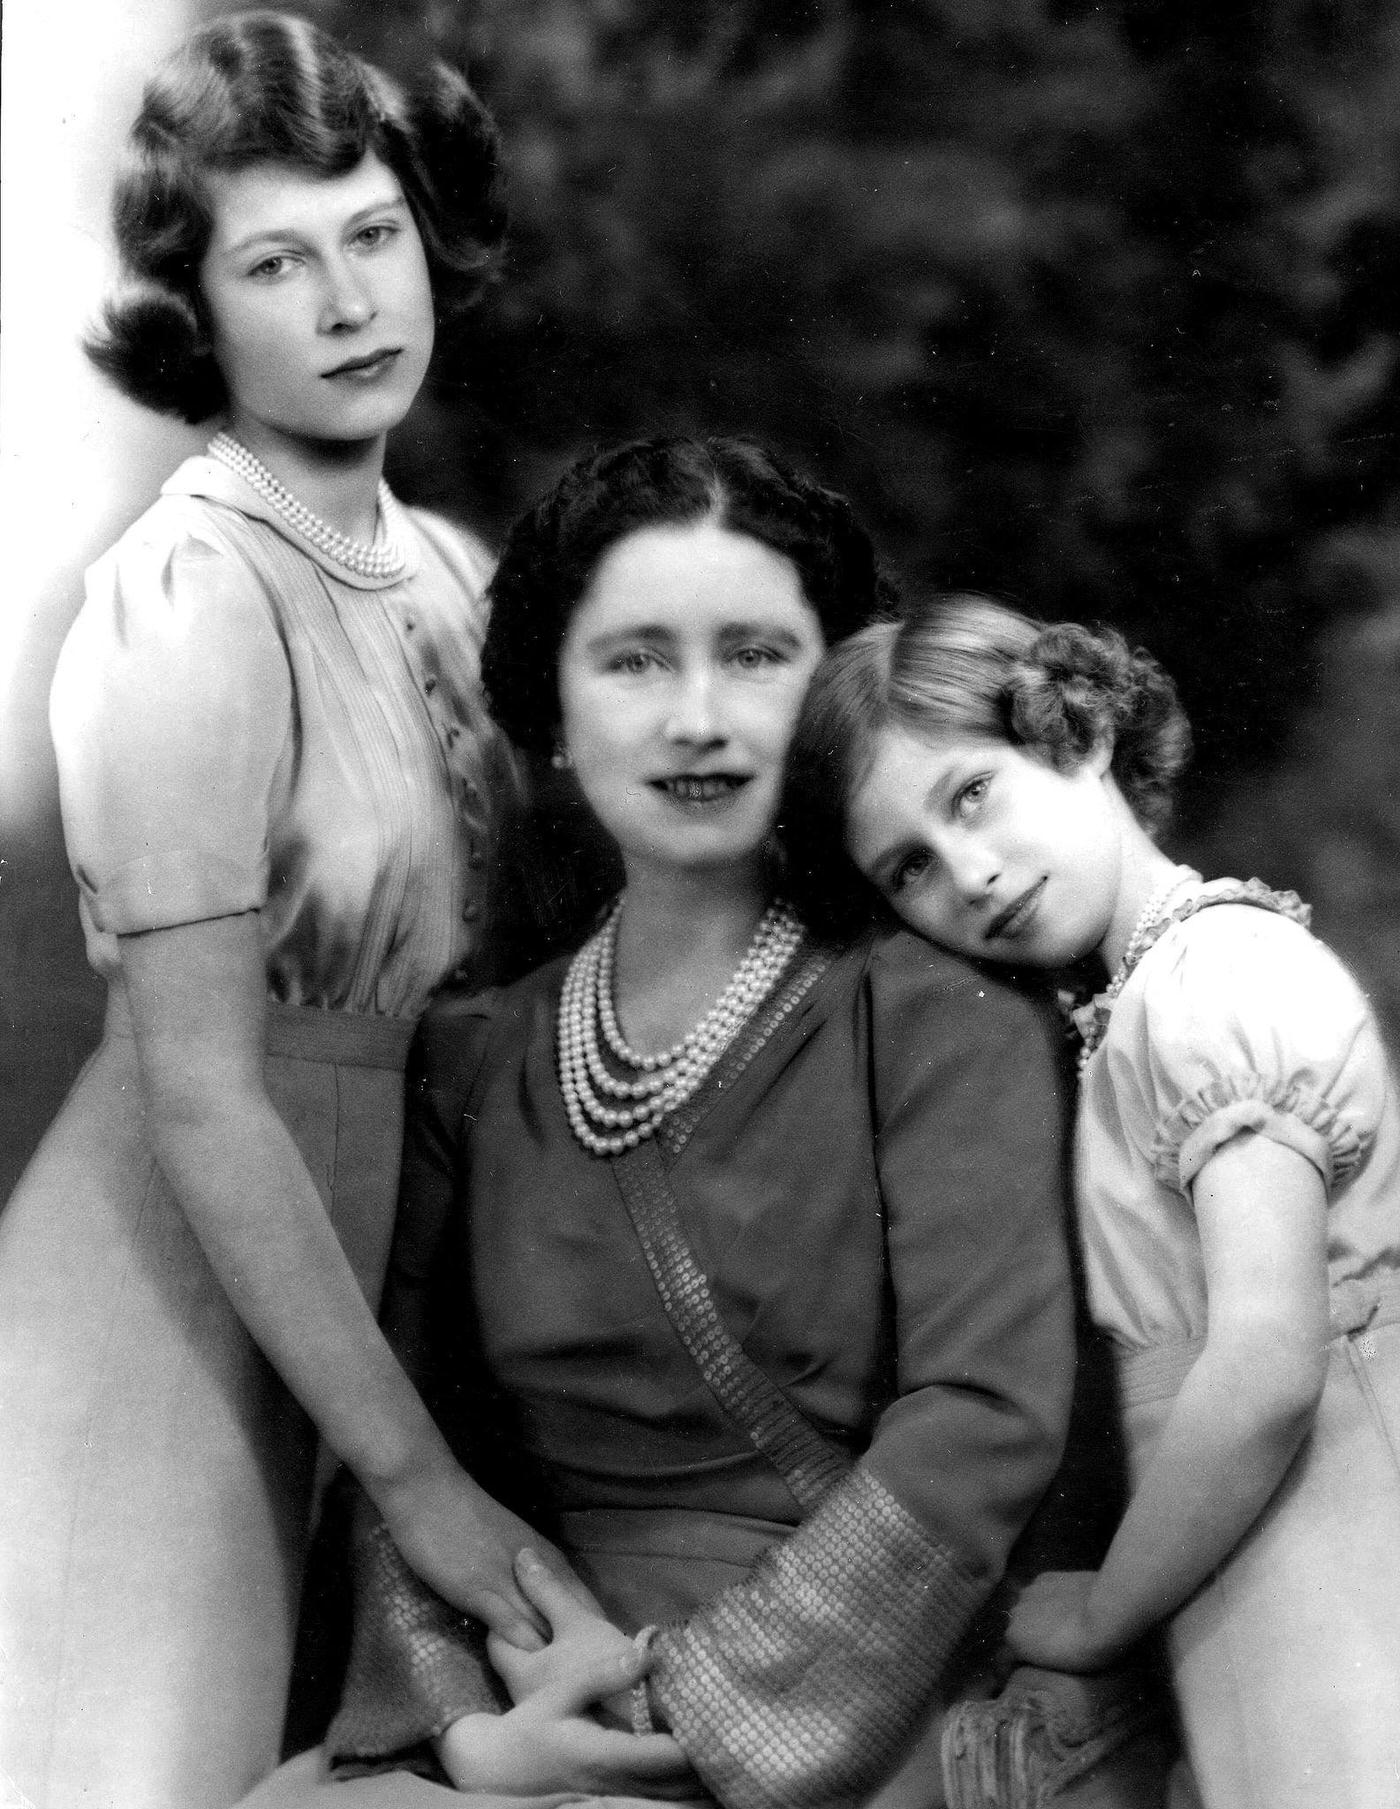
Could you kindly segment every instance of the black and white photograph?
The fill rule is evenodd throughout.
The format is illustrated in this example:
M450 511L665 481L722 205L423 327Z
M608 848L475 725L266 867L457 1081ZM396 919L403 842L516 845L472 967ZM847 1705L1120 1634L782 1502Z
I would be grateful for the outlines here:
M3 32L0 484L10 568L0 615L0 1809L586 1809L1396 1809L1400 1766L1400 14L1377 0L365 0L9 0Z

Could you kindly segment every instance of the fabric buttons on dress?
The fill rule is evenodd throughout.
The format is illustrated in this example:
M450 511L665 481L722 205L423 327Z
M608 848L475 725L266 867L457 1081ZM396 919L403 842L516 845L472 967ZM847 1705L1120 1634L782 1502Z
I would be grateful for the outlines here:
M423 688L425 693L431 695L437 688L438 680L436 676L431 674L423 680Z
M486 864L486 855L478 842L472 841L469 845L467 857L467 865L474 870L481 870Z
M468 900L462 907L461 915L464 922L472 923L480 919L482 908L480 903L474 900Z

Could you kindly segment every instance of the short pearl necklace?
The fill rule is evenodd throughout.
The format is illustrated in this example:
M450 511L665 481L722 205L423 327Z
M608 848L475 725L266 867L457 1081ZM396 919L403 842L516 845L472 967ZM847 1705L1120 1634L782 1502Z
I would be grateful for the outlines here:
M1081 1008L1086 1017L1074 1014L1084 1039L1078 1058L1079 1072L1082 1076L1089 1060L1102 1039L1112 1007L1148 945L1148 940L1169 901L1186 885L1200 880L1201 875L1189 867L1176 867L1170 878L1150 897L1137 920L1121 959L1104 990L1096 994L1088 1007Z
M397 580L407 568L407 554L400 533L393 532L399 523L396 501L382 477L377 488L378 509L386 533L372 544L355 540L330 526L292 493L249 449L227 431L220 431L208 445L208 454L244 479L299 537L348 571L371 580Z
M568 1122L577 1141L593 1155L615 1156L653 1136L664 1118L692 1097L745 1022L772 990L802 939L804 926L789 906L779 901L767 908L741 964L718 1000L685 1037L666 1052L646 1055L634 1051L622 1037L613 1002L613 975L622 902L620 898L604 926L577 952L568 969L560 999L557 1034L560 1081ZM599 1031L615 1063L630 1072L624 1077L610 1071L600 1048Z

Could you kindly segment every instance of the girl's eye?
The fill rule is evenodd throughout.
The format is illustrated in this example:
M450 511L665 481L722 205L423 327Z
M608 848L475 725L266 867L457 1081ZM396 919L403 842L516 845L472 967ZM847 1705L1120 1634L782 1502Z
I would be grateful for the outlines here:
M919 879L929 869L930 857L926 852L916 851L908 854L899 862L890 878L889 887L891 893L898 893Z
M396 235L398 228L393 222L378 222L366 225L356 235L356 243L367 249L376 249Z
M964 818L973 815L986 798L990 785L990 778L984 775L971 780L959 790L954 805L955 814Z
M267 256L254 265L249 273L255 279L274 280L284 275L291 268L294 261L289 253L279 253Z

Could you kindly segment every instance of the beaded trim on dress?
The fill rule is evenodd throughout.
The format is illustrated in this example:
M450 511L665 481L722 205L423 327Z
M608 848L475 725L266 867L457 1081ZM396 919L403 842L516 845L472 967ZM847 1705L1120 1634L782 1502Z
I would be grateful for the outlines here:
M1087 1003L1070 1009L1068 1015L1084 1042L1079 1057L1080 1075L1106 1035L1114 1001L1141 960L1170 928L1212 905L1238 903L1266 909L1288 918L1306 929L1310 926L1311 909L1295 892L1273 890L1256 877L1244 882L1225 878L1203 885L1199 873L1186 869L1179 883L1196 882L1202 888L1179 904L1138 926L1130 950L1117 970L1108 989L1093 996Z

